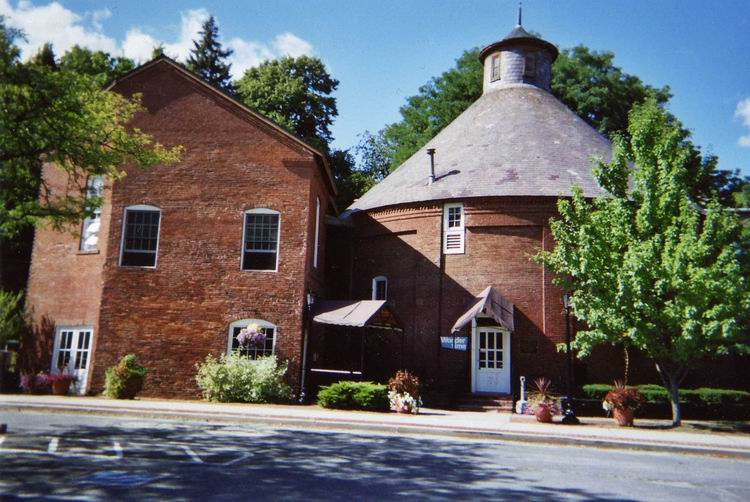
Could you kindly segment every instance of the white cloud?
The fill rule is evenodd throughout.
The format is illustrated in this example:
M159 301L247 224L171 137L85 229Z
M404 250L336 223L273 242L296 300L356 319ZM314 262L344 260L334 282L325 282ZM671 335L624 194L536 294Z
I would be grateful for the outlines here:
M750 97L738 102L735 112L735 118L739 118L744 126L750 129ZM750 130L748 134L741 136L738 140L738 145L750 148Z
M46 42L52 42L56 53L60 55L76 44L95 50L103 50L115 55L123 55L140 62L149 61L154 47L162 44L166 55L185 62L203 23L210 13L204 8L193 9L181 12L179 30L173 37L160 36L155 29L135 26L129 29L121 43L104 33L104 22L112 16L111 10L105 8L80 14L68 9L56 1L43 5L35 5L29 0L20 0L13 6L10 0L0 0L0 14L6 17L9 25L23 30L27 39L17 41L24 57L32 55ZM287 55L295 57L305 54L310 55L314 53L313 45L288 31L277 35L270 43L248 40L238 37L230 38L223 44L234 51L229 60L233 77L238 78L248 69L259 64L263 61Z
M14 8L8 0L0 0L0 14L6 17L9 25L22 30L26 36L26 40L17 40L24 56L30 56L46 42L52 42L56 52L60 54L76 44L94 49L117 53L118 49L116 41L102 32L100 22L104 18L102 11L92 14L92 26L86 26L84 22L86 17L77 14L54 1L45 5L37 6L26 0L20 0Z

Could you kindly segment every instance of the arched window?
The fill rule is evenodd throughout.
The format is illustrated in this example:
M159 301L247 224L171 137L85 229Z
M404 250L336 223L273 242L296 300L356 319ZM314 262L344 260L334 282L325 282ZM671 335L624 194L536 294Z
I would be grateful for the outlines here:
M245 211L243 229L243 240L241 264L241 270L264 271L278 271L278 263L280 232L280 212L265 208L257 208Z
M160 209L156 207L147 205L133 205L125 208L124 212L120 259L120 266L147 267L156 268L160 225Z
M387 277L383 276L378 276L373 278L372 283L372 300L387 300Z
M264 320L256 319L244 319L232 322L229 327L227 349L227 353L237 352L256 360L258 357L271 355L274 353L277 330L277 326ZM241 346L237 337L243 329L252 325L256 326L258 331L265 335L265 341L256 345L251 345Z

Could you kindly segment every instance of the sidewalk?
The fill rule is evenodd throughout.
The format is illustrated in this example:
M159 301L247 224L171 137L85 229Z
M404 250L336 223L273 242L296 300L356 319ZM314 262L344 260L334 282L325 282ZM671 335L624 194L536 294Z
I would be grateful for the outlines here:
M0 395L0 423L4 412L25 411L133 416L141 418L163 418L196 421L265 424L276 426L349 430L386 433L428 434L446 437L533 442L538 443L731 456L750 460L750 434L739 432L706 432L684 427L677 430L662 429L666 421L636 420L637 427L631 428L615 427L612 420L599 418L582 418L582 425L541 424L528 417L497 413L466 412L430 409L422 409L419 415L330 410L316 406L229 404L192 401L144 399L130 401L91 397L72 397L16 395ZM713 423L705 422L696 424L709 429Z

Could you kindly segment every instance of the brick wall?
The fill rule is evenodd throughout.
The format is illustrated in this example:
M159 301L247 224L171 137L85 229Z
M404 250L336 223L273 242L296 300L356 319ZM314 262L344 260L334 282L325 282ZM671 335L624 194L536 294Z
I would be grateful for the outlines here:
M60 324L95 321L95 349L90 392L102 391L105 370L125 354L135 353L149 371L143 392L145 396L198 397L194 366L211 353L217 355L226 352L230 322L243 319L261 319L277 325L276 354L290 363L289 382L298 382L302 331L302 310L306 289L324 289L321 271L312 267L315 197L321 200L321 238L325 235L323 219L330 206L331 192L321 164L310 150L166 62L159 62L119 83L115 90L126 95L141 93L146 111L138 114L131 123L167 146L182 145L185 149L180 163L141 171L125 166L127 176L108 189L98 256L76 255L77 237L44 230L38 233L35 247L30 300L38 314L48 314ZM278 272L240 271L244 210L267 207L280 212L280 252ZM124 208L137 204L157 206L161 211L157 268L120 267L119 260Z

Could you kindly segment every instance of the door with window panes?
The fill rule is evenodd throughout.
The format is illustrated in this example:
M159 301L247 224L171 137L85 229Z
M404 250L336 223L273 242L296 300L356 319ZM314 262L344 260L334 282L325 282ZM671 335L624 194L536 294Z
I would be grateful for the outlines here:
M475 380L475 392L497 393L501 394L510 393L510 373L509 362L510 358L509 331L497 328L475 327L473 349Z
M84 395L87 385L88 369L91 362L90 352L94 330L90 328L71 328L63 327L57 329L51 369L51 373L67 373L74 377L75 381L71 387L71 392Z

